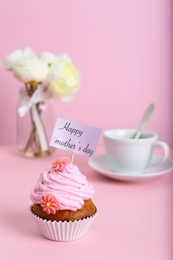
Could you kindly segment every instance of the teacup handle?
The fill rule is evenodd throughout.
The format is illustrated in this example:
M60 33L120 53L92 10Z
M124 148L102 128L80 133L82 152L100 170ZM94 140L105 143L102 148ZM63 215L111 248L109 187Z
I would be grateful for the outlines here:
M153 145L152 149L152 153L150 161L148 165L148 167L152 167L157 165L163 162L168 158L169 154L169 148L168 144L164 143L166 142L156 141ZM162 149L163 153L160 158L156 161L155 162L151 162L152 159L154 155L154 152L155 148L156 148L159 147Z

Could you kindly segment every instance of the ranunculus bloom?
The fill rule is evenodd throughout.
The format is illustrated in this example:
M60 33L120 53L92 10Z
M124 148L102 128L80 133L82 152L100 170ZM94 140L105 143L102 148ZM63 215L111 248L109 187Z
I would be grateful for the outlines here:
M62 171L66 166L66 164L67 166L70 162L69 158L65 157L60 157L57 161L53 163L52 167L55 172Z
M74 93L80 88L80 77L78 71L75 67L71 62L67 55L61 55L57 60L55 63L53 63L50 69L50 73L54 74L53 75L53 79L50 83L48 88L52 95L58 98L62 101L70 101L73 97Z
M41 206L43 210L44 211L48 214L55 214L59 209L60 208L58 202L54 196L50 194L47 194L43 196L41 200Z
M45 62L49 65L50 65L56 62L57 60L57 56L56 56L53 54L48 52L44 52L42 53L41 53L39 57L41 61Z
M6 55L6 59L4 63L5 64L3 64L6 69L11 70L13 69L13 66L15 66L15 63L24 58L32 57L36 56L35 55L34 51L30 48L26 48L22 51L23 50L18 50L14 51L10 54L7 57Z
M26 48L23 50L16 50L6 57L6 61L2 64L6 69L11 70L16 78L25 83L27 83L27 86L36 86L42 82L47 93L47 97L51 98L54 97L62 101L71 101L75 93L79 90L80 86L80 76L78 71L72 62L68 55L64 54L57 56L53 54L48 52L44 52L37 56L34 51L30 48Z
M26 83L35 82L39 83L40 82L44 81L47 77L49 70L49 69L48 65L44 62L40 61L38 57L34 56L30 57L28 57L21 59L20 59L14 64L13 65L12 70L16 78Z

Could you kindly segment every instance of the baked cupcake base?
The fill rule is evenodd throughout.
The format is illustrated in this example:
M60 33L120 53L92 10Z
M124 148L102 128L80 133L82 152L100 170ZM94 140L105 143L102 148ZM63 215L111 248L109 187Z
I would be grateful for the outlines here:
M69 210L59 210L54 214L48 214L44 211L43 210L40 204L34 204L31 209L34 214L43 219L54 221L54 220L59 221L73 221L81 219L92 216L94 215L96 211L96 207L91 199L87 200L85 200L83 205L82 208L75 211Z
M56 241L70 241L79 239L85 235L93 222L97 213L97 209L95 210L95 214L92 216L77 220L73 221L55 221L57 220L51 221L52 220L43 219L34 214L32 210L33 206L32 204L30 207L30 211L39 229L42 236L48 239Z

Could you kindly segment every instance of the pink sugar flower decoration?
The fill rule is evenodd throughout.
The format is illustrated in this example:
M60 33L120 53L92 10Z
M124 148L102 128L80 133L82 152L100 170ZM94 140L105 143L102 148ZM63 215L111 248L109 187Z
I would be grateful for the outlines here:
M53 163L52 167L55 172L62 171L70 162L69 158L65 157L60 157L57 161Z
M41 206L43 210L44 211L48 214L55 214L59 209L60 208L58 202L54 196L50 194L45 194L47 195L42 196L41 202Z

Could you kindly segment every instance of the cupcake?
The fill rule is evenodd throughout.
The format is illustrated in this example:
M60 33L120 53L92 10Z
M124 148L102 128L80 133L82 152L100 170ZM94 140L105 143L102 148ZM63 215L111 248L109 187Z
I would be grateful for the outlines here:
M44 170L41 174L35 186L31 191L30 198L33 203L30 207L30 210L37 224L42 235L49 239L57 241L68 241L78 239L85 235L93 221L98 210L92 200L92 198L95 192L93 186L79 170L77 166L70 163L69 159L65 157L60 157L57 161L53 163L51 168Z

